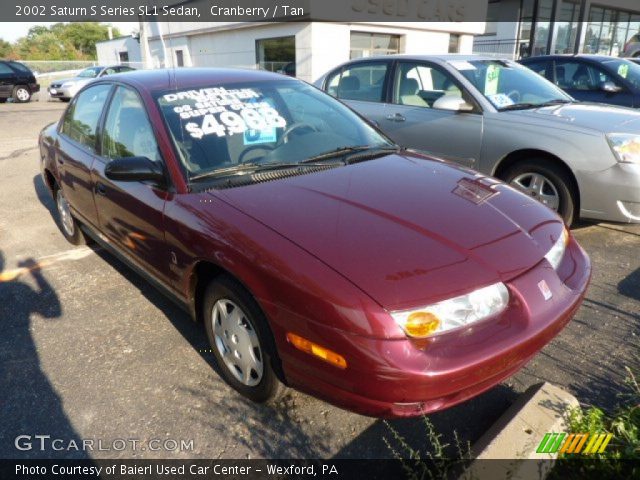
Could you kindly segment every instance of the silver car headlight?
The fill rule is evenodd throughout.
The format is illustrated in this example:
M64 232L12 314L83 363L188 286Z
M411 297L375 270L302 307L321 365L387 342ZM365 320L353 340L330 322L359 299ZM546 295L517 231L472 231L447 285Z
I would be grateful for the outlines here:
M569 242L569 234L565 226L559 238L545 256L545 258L551 265L555 269L557 269L561 262L564 256L567 246Z
M618 161L622 163L627 163L640 164L640 136L632 134L608 134L607 139Z
M500 282L474 291L468 294L443 301L425 307L407 311L391 312L391 316L409 337L416 338L425 338L470 325L500 313L507 307L509 300L509 292L506 286Z

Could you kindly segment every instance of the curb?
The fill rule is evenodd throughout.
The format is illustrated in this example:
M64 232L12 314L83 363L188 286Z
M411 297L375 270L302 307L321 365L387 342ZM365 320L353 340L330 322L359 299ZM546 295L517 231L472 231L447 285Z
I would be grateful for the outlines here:
M549 383L546 382L532 386L523 393L474 445L472 450L475 460L461 478L487 478L496 479L505 478L514 479L546 478L555 462L556 454L540 454L535 452L544 435L549 432L566 432L566 415L569 409L580 406L578 400L571 394ZM488 462L485 460L503 460Z

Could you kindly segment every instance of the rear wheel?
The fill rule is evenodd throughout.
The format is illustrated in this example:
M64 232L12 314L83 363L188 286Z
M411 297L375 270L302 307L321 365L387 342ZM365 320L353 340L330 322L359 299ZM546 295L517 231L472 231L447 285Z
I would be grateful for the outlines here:
M85 238L76 219L72 215L71 210L68 202L62 190L58 187L56 187L54 193L60 229L67 240L74 245L82 245L86 243Z
M559 214L567 225L573 224L578 195L574 191L573 182L565 170L550 160L543 158L532 158L517 163L504 172L502 179L509 184L542 203Z
M24 103L28 102L31 98L31 93L27 86L19 85L13 88L12 98L19 103Z
M271 332L264 316L254 299L237 281L225 275L216 278L206 289L203 308L205 327L214 357L218 373L229 385L241 394L255 402L261 403L277 400L285 390L275 372L274 365L278 360Z

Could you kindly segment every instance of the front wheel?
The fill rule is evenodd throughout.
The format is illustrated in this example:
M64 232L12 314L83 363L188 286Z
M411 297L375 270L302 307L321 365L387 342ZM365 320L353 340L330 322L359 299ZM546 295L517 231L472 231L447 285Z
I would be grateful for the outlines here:
M85 238L76 219L72 215L69 204L61 188L57 187L54 193L60 229L67 240L74 245L82 245L86 243Z
M502 175L502 179L507 183L542 203L559 214L567 225L571 225L574 220L576 204L576 195L573 190L571 179L566 171L553 162L546 159L531 159L519 162L512 166Z
M224 275L215 279L206 289L203 308L205 327L214 357L217 371L228 384L242 395L257 403L263 403L276 400L285 390L275 372L274 367L277 357L271 332L264 316L252 296L236 280Z

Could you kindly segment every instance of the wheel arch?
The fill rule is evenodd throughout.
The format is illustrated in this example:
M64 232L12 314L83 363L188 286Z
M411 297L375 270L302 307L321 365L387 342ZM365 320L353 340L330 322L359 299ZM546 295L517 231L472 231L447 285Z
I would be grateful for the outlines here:
M575 210L576 219L579 215L580 209L580 200L581 194L579 185L576 177L570 167L562 159L555 155L544 150L532 149L522 149L510 153L503 158L495 167L493 172L493 176L500 179L503 179L504 174L514 165L521 161L533 158L543 158L552 162L563 170L571 181L570 187L573 193L576 207Z
M47 168L44 169L44 174L45 184L49 190L49 192L53 195L54 191L57 186L57 182L52 172Z

